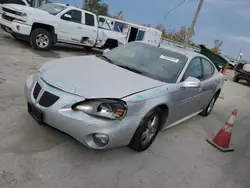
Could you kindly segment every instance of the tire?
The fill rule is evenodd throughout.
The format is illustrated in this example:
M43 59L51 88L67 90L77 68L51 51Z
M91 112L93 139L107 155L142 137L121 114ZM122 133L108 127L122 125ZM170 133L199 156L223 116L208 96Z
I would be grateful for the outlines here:
M12 37L17 40L20 40L18 37L17 38L15 34L11 34Z
M89 46L84 46L85 49L90 51L90 49L91 51L93 47Z
M153 142L157 135L158 134L161 122L161 118L163 117L163 113L160 109L156 108L152 110L151 110L142 120L134 134L133 137L130 142L129 147L136 151L141 152L147 149ZM151 126L153 122L154 120L155 122L154 126ZM151 127L151 130L149 130L149 127ZM148 136L148 137L146 136L147 134Z
M239 82L240 79L238 75L235 75L233 79L234 82Z
M31 34L30 39L30 44L34 49L42 51L46 51L50 49L52 45L53 41L52 36L50 32L46 30L41 28L36 28L38 29L34 29ZM40 41L36 41L39 40L40 37Z
M204 117L208 116L211 112L217 99L219 95L217 92L210 101L207 106L207 107L199 114Z

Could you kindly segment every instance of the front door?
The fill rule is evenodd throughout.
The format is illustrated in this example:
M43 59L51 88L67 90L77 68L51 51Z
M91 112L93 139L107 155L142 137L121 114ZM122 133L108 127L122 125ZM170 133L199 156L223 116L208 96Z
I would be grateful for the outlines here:
M202 71L201 62L199 57L194 57L196 58L192 59L188 66L184 75L180 83L177 84L177 88L175 92L171 93L170 96L172 102L171 107L171 109L169 113L169 118L167 124L168 125L169 125L189 116L199 111L200 111L200 94L201 88L181 88L182 82L186 80L186 78L191 77L189 76L199 79L201 79L202 75Z
M80 44L82 37L82 33L84 32L83 28L82 19L82 11L72 9L63 14L60 18L60 20L58 25L59 29L58 36L58 40L60 41L74 43L78 43Z

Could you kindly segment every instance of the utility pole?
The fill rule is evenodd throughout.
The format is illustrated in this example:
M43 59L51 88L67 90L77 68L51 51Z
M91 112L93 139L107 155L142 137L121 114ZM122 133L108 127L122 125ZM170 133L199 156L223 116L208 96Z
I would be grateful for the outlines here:
M190 28L188 31L187 38L186 36L185 43L185 48L187 47L188 43L188 42L190 39L191 38L192 38L194 31L194 27L198 16L201 8L204 1L205 0L200 0L199 4L194 17Z

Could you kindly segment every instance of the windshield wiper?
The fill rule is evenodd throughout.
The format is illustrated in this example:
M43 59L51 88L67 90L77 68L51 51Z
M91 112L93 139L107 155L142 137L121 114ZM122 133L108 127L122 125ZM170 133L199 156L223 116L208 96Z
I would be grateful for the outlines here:
M114 64L114 62L110 59L107 57L103 55L97 55L97 57L101 58L112 64Z
M139 74L143 74L142 73L141 71L128 66L122 65L117 64L117 66L118 66L131 71Z

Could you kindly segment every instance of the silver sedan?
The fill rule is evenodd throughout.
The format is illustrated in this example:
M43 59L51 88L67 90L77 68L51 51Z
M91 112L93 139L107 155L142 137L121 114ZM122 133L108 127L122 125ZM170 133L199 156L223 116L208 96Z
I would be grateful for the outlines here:
M38 121L52 126L70 135L88 147L96 149L104 149L122 146L128 146L137 151L142 151L148 148L157 136L158 131L173 126L198 114L206 116L210 113L221 91L224 81L223 77L217 70L213 63L207 58L200 54L179 49L155 47L141 42L134 42L116 48L102 55L80 56L53 60L42 65L36 73L28 77L25 84L25 94L27 101L29 113Z

